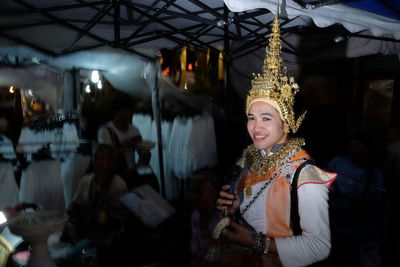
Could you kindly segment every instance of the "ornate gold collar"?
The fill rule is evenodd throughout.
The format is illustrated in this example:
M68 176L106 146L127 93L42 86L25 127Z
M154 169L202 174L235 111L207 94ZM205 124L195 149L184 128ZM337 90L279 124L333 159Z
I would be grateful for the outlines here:
M289 161L291 156L298 151L306 144L303 138L292 138L286 143L276 152L269 156L262 156L257 148L253 144L249 146L246 150L246 164L249 168L252 173L258 176L263 176L273 169L282 165Z

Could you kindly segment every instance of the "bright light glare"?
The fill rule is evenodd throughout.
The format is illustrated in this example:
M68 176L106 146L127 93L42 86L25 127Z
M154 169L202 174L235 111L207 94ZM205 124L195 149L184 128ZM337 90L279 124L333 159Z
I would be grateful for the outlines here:
M10 93L14 93L15 91L13 86L10 86L9 91Z
M85 90L86 93L90 93L91 91L90 85L86 85Z
M98 89L102 89L103 88L102 83L102 82L100 79L97 83L97 87Z
M6 222L7 222L7 218L5 217L4 213L0 211L0 224L2 224Z
M31 89L28 89L28 95L33 96L33 93Z
M97 83L98 82L100 78L99 71L97 70L93 70L91 74L91 80L93 83Z

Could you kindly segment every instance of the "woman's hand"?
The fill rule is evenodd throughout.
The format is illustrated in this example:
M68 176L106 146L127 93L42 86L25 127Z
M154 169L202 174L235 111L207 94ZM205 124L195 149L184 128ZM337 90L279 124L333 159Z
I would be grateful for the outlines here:
M227 192L226 192L230 187L230 185L224 185L221 190L219 194L220 197L217 200L217 209L224 212L224 211L228 209L228 213L229 215L233 215L238 207L239 205L239 200L236 194L231 194Z
M135 146L143 141L141 136L139 135L137 136L136 136L133 138L132 138L131 142L132 146Z
M230 226L225 229L228 230L224 232L223 237L224 238L232 242L246 247L251 249L254 245L256 240L255 241L255 236L251 233L249 229L244 226L233 221L231 221ZM269 245L269 252L262 256L262 266L269 267L283 267L282 263L277 252L275 239L271 237Z
M129 140L123 144L122 144L120 149L119 150L120 153L122 153L127 150L130 149L134 148L135 150L136 145L143 141L142 140L141 136L136 136Z
M251 248L253 247L255 242L255 238L252 234L249 229L244 226L233 221L231 221L230 226L225 230L227 230L223 235L224 238L230 241L235 243L246 247Z

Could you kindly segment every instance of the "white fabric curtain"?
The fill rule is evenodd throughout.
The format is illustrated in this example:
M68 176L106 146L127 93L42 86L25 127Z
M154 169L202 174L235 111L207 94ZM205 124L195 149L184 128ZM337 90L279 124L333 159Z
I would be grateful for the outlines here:
M165 188L166 198L169 200L175 199L179 197L179 180L190 178L193 172L206 167L213 167L217 165L217 154L216 141L213 117L208 114L184 118L178 116L172 122L168 121L161 121L162 133ZM150 166L160 182L160 176L156 129L154 120L148 115L135 114L133 117L133 125L138 128L144 140L156 143L155 147L151 149L151 155Z
M65 207L68 208L72 200L78 186L79 182L84 175L88 168L90 163L91 157L75 153L69 157L64 160L61 164L61 178L63 185L64 191Z
M36 131L27 127L22 128L18 143L16 148L17 152L30 154L36 152L43 146L50 143L50 147L52 154L52 156L56 158L63 158L67 155L74 152L79 145L79 139L77 131L75 124L64 123L62 128L52 129L53 130Z
M8 206L18 203L18 187L15 180L13 169L13 167L11 163L0 163L0 210Z
M52 209L63 210L65 209L64 190L60 175L61 174L60 167L60 160L42 160L44 161L31 162L29 166L22 172L19 196L20 202L32 202L37 204L44 209Z

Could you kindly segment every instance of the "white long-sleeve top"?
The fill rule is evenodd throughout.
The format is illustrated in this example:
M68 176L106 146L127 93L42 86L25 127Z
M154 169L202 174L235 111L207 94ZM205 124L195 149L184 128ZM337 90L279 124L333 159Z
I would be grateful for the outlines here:
M329 218L328 199L329 183L314 183L310 182L301 185L297 190L299 206L300 224L302 231L301 235L285 238L276 238L275 240L279 256L282 262L285 267L306 266L324 259L329 256L331 245ZM252 206L243 216L248 223L258 232L266 234L268 227L268 223L265 212L259 212L265 210L265 205L268 192L270 185L268 185L266 189L257 199ZM328 175L315 166L308 165L299 173L299 181L303 180L311 175ZM240 206L241 211L251 201L253 197L244 197L243 201ZM252 186L253 195L256 194L265 182L261 182Z

